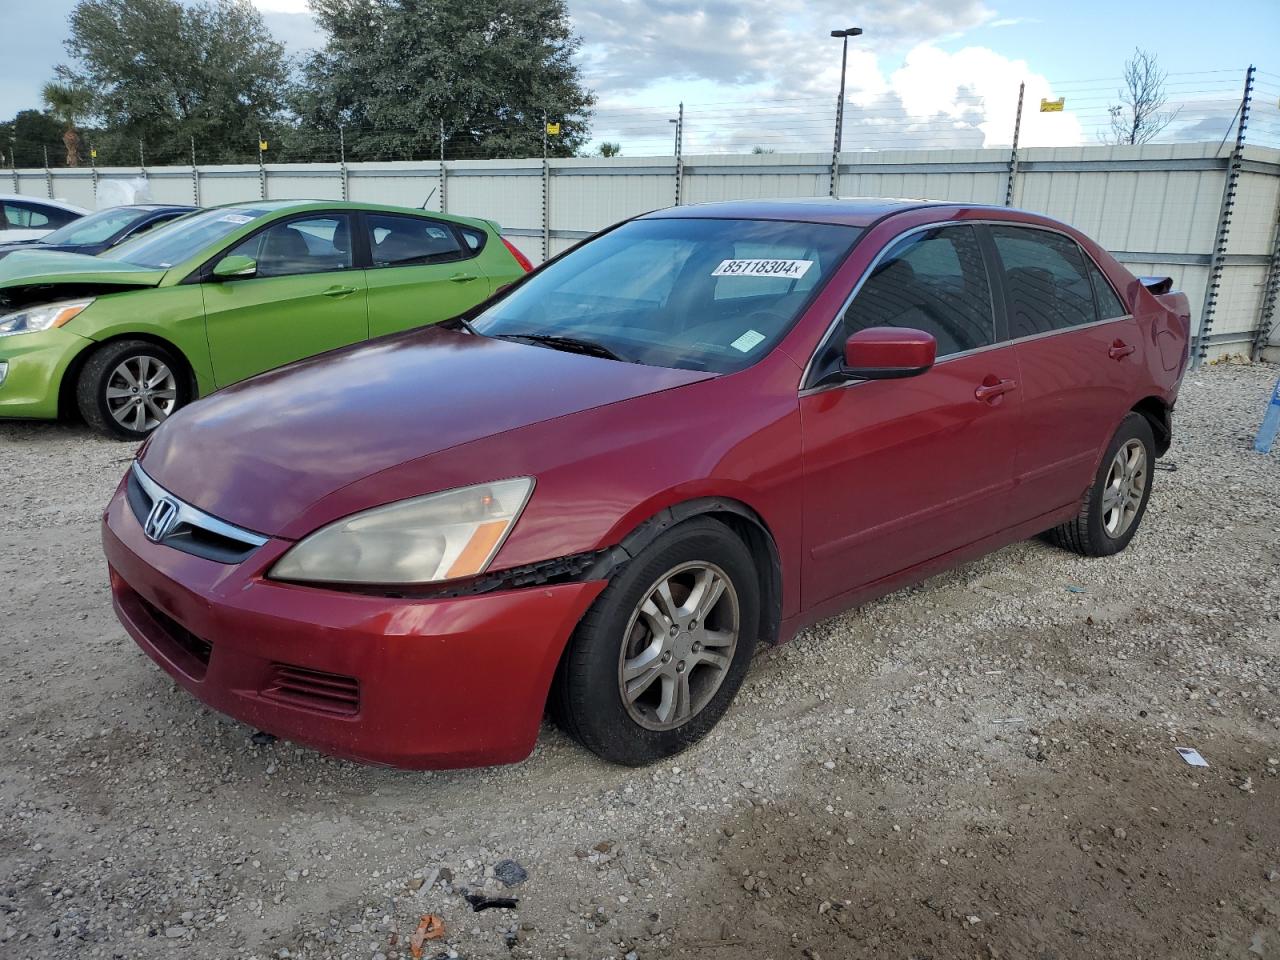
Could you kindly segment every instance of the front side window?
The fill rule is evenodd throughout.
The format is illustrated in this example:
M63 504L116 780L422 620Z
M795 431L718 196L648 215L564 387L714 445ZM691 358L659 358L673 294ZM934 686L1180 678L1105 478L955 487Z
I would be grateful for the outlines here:
M869 327L897 327L923 330L936 338L938 358L987 346L995 342L994 316L986 268L974 230L971 226L948 226L916 233L899 240L872 271L845 312L838 347L842 351L844 338Z
M375 268L431 264L456 260L465 256L457 236L450 226L423 218L376 214L368 214L365 219L368 225L372 264Z
M105 259L116 260L151 269L166 269L188 260L218 241L242 229L269 211L253 207L231 208L223 207L202 211L185 216L131 239L100 256Z
M1075 242L1064 235L1032 228L995 225L990 229L1003 267L1007 295L1011 338L1015 339L1063 330L1097 320L1091 282L1085 269L1083 256Z
M478 333L494 337L572 340L628 362L685 369L730 372L747 367L765 355L783 337L847 254L862 230L844 225L747 220L657 218L632 221L587 241L538 272L471 320Z
M343 215L326 215L277 223L248 238L227 252L225 256L239 255L253 259L257 263L256 279L338 271L351 268L353 264L348 216Z

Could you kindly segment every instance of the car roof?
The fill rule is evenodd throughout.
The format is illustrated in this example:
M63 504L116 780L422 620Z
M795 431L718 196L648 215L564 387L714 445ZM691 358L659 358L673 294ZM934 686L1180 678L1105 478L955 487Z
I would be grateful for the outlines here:
M8 193L0 193L0 201L20 201L37 205L42 205L52 207L71 212L83 214L92 212L63 200Z
M365 202L318 199L283 199L279 200L248 200L220 205L205 209L224 209L257 210L269 213L278 213L282 211L333 210L348 210L418 215L468 225L479 225L488 221L478 216L468 216L413 207Z
M695 218L771 220L839 224L865 227L886 216L924 207L959 206L943 201L884 198L821 198L758 199L719 201L669 208L646 214L644 218Z

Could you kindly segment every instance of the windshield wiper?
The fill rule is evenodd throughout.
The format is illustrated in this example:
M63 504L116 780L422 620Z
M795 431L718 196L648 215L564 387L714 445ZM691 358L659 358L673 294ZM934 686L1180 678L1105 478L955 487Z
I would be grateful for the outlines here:
M523 341L545 346L555 349L620 361L624 359L611 349L595 341L576 337L541 333L529 334L497 334L495 338Z

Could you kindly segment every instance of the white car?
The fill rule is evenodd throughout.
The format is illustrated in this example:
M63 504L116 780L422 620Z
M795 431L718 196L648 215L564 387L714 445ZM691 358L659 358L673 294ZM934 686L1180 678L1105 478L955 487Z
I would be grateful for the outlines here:
M83 208L58 200L10 194L0 194L0 242L33 240L74 221L90 212Z

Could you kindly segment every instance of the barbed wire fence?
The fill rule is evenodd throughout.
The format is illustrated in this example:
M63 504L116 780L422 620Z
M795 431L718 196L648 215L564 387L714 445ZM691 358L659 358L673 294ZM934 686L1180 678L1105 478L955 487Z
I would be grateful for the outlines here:
M551 157L600 155L604 143L625 157L722 154L830 152L836 116L835 98L799 97L644 106L604 105L591 113L582 147L571 151L555 136L543 137L543 117L531 117L473 131L446 131L437 123L414 129L362 124L327 127L264 122L261 130L232 142L175 132L138 139L107 129L89 127L80 131L82 166L145 169L152 166L327 162L499 159L535 159L543 156L536 148L502 148L501 143L546 144ZM1112 113L1119 101L1120 78L1050 80L1048 88L1063 101L1061 109L1041 115L1032 131L1029 116L1040 113L1041 104L1029 98L1018 116L1019 91L1015 86L999 95L959 94L929 116L914 112L891 94L863 103L855 89L847 97L843 121L843 152L1002 147L1012 144L1015 126L1022 126L1022 146L1083 146L1110 142ZM1153 143L1221 142L1226 147L1238 116L1244 70L1169 73L1163 89L1168 100L1162 112L1171 119L1149 139ZM1280 148L1280 74L1257 70L1248 143ZM65 167L64 144L13 139L0 145L0 167L37 169Z

